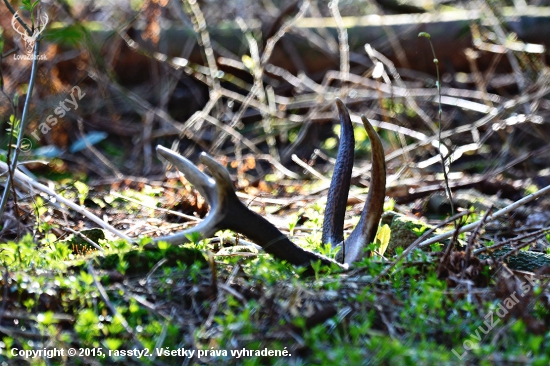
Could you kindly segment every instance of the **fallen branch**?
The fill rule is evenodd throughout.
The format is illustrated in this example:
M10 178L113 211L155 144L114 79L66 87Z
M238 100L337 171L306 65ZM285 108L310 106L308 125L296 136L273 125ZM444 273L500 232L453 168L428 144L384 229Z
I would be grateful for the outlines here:
M495 220L498 217L502 216L527 203L533 200L546 194L550 193L550 185L538 191L523 198L500 210L496 212L485 220L488 222ZM453 230L448 232L441 234L429 239L424 241L417 246L422 247L441 241L450 237L454 234L455 230ZM476 228L480 224L481 220L475 222L460 228L459 233L467 232Z
M130 242L133 242L133 240L89 211L82 207L66 199L49 188L35 181L20 171L18 170L13 170L14 179L20 187L28 191L32 191L31 187L52 197L58 202L64 204L78 213L86 217L104 229L109 231L121 238ZM7 164L0 161L0 174L7 172L9 168ZM48 201L52 201L49 197Z

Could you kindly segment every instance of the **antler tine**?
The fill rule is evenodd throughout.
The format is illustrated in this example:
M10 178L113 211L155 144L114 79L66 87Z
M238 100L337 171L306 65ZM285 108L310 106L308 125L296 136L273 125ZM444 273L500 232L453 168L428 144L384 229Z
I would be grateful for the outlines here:
M215 186L215 181L202 172L189 160L175 152L163 146L159 145L156 148L158 154L162 156L181 171L189 182L199 191L199 193L209 201L214 199L213 190Z
M206 153L201 153L200 160L211 172L213 179L203 173L187 159L172 151L161 146L157 146L157 152L168 160L184 173L189 182L193 184L210 204L210 211L204 221L192 228L173 235L155 239L155 242L164 241L174 244L188 242L187 235L199 232L201 239L214 235L217 230L228 229L243 234L261 246L267 252L282 260L285 260L294 265L311 266L311 262L320 260L323 264L335 264L343 268L346 268L333 260L316 253L303 249L292 242L273 225L268 221L245 206L236 196L230 176L225 168Z
M380 138L366 117L362 114L361 119L371 142L372 158L371 183L366 201L359 222L348 238L342 243L345 250L337 253L344 256L343 262L348 264L352 263L360 258L366 245L374 240L382 213L385 195L386 173L384 151Z
M219 207L219 199L216 187L216 182L198 169L191 161L173 151L162 146L157 145L157 153L162 156L180 170L184 174L186 178L199 192L206 200L209 204L212 212L200 223L191 229L185 230L176 234L158 238L154 241L165 241L174 244L181 244L190 240L186 237L190 234L197 233L201 234L201 239L214 235L218 229L219 215L216 215L216 208Z
M354 148L355 142L353 128L349 112L343 102L338 98L335 99L339 114L341 129L341 134L338 152L333 174L328 194L323 224L322 242L331 244L333 247L339 244L343 241L343 229L346 205L349 191L354 158Z
M203 152L200 156L200 161L208 168L214 179L216 183L215 184L218 194L218 196L227 196L225 197L235 196L233 184L230 176L227 170L223 166L210 156Z

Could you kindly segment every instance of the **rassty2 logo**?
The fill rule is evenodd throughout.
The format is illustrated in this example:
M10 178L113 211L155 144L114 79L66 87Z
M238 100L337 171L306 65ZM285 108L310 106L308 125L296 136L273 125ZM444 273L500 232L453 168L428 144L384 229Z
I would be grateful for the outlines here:
M49 20L48 14L45 14L39 18L39 20L34 28L32 35L29 35L25 28L20 28L19 19L18 21L19 16L16 11L13 16L11 23L13 28L22 38L25 43L25 47L26 55L14 55L14 59L34 59L33 53L35 44L38 37L44 30ZM37 55L39 60L46 59L45 55Z

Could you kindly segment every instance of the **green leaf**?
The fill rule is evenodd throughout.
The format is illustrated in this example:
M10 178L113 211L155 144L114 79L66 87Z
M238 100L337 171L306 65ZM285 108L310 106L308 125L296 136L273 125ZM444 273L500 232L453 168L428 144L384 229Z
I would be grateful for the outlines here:
M167 250L170 246L171 245L167 242L163 241L159 241L157 244L159 249L162 250Z
M391 230L388 224L384 224L383 226L378 229L375 239L375 244L379 245L379 249L378 251L380 255L383 255L387 249L390 240L391 234Z
M108 349L111 350L117 350L122 346L123 342L123 340L116 338L108 338L105 340L105 344L106 344Z
M31 4L30 5L30 0L22 0L22 4L23 4L22 8L26 10L30 10Z
M77 24L73 24L62 28L51 28L46 31L45 36L52 40L55 43L62 45L75 46L81 43L84 39L86 33L83 27Z
M83 205L87 197L89 192L89 187L84 183L79 181L75 181L73 185L77 189L78 193L79 201L80 205Z
M429 33L425 32L420 32L418 35L418 37L423 37L429 39L431 39L431 35Z
M37 317L37 322L43 324L43 325L47 325L54 324L58 322L54 315L55 315L54 312L50 311L46 311L46 312L38 314Z
M186 238L192 243L196 245L197 245L201 238L201 234L198 232L192 232L188 234L186 234ZM159 248L162 249L164 249L159 246ZM167 245L168 245L168 243L164 243Z

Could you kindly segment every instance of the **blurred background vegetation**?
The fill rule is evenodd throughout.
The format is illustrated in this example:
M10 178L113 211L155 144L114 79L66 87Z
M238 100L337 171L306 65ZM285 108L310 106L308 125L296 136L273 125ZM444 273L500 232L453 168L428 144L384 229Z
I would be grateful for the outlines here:
M28 168L39 174L63 174L91 177L160 174L162 170L153 154L155 144L177 145L180 152L193 159L200 150L225 158L242 187L276 171L278 162L294 172L304 173L291 159L293 154L323 172L328 172L337 144L332 98L340 95L358 115L363 113L385 127L381 129L389 155L396 157L388 161L391 171L407 166L401 177L414 176L415 164L438 154L430 143L438 131L435 68L429 42L417 36L420 31L430 32L439 63L443 100L442 129L452 131L460 126L469 127L447 134L444 144L451 150L468 152L455 161L456 170L483 173L498 170L517 157L546 145L549 137L546 125L548 102L540 90L547 87L546 46L550 15L543 1L491 2L425 1L391 2L370 0L333 2L235 1L170 2L166 1L99 2L43 2L34 10L50 16L39 51L48 59L39 63L31 111L25 132L33 148L21 155L27 160L46 156L51 165L29 164ZM20 118L30 73L30 61L13 59L15 55L24 53L24 40L12 29L10 12L3 6L0 11L3 37L1 130L6 131L10 115ZM527 160L529 171L538 176L547 161L539 155ZM61 102L79 92L78 109L66 104L63 118L56 111ZM361 127L357 133L359 158L369 151ZM506 102L523 95L533 96L511 108L502 108ZM0 148L6 151L7 135L2 135ZM494 113L498 114L482 124L474 124ZM242 163L248 158L257 161L254 165ZM92 143L95 149L86 148L85 140ZM31 14L19 10L25 20Z

